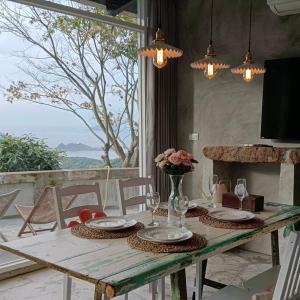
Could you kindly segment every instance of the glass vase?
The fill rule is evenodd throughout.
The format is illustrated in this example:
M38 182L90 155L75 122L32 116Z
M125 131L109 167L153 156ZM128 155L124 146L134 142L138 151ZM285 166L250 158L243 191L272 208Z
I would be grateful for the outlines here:
M176 225L178 217L177 218L176 212L174 207L175 203L175 198L178 197L183 197L182 186L184 175L169 175L171 183L171 191L168 202L168 225Z

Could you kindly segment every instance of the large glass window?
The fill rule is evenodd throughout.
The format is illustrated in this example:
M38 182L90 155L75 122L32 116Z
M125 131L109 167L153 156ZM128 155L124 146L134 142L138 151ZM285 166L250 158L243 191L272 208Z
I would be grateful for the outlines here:
M144 28L142 20L143 14L142 1L121 1L122 5L115 5L116 1L96 1L42 0L12 1L0 0L0 61L1 65L0 82L1 95L0 100L0 143L4 140L15 145L10 149L18 148L21 153L16 153L5 159L5 168L0 156L0 172L44 170L53 169L82 169L110 167L115 168L139 168L141 143L141 113L143 104L142 96L141 62L137 55L137 50L142 44ZM15 229L12 219L1 221L8 227L9 238L16 238L12 233L21 224L19 219ZM43 147L43 161L26 160L27 152L32 158ZM30 148L33 143L35 148L27 150L20 145L26 141ZM8 191L8 186L0 185L0 194ZM0 267L5 265L5 257L0 254ZM14 210L9 210L8 214L14 217ZM20 156L26 163L20 165ZM25 2L33 5L25 5L17 2Z

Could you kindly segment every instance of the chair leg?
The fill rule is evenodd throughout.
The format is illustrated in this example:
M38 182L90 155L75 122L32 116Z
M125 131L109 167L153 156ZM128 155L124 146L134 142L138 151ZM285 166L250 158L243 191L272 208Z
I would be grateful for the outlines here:
M156 300L157 288L157 281L155 281L149 284L150 289L151 297L152 300Z
M128 294L125 294L124 296L124 300L128 300L129 299Z
M63 300L71 300L71 294L72 282L72 278L69 276L65 274L64 276L63 287Z
M204 281L203 283L203 278L202 273L203 275L202 265L202 261L196 263L196 269L195 286L195 300L201 300L202 298L203 287Z
M158 283L158 287L160 288L158 288L160 295L160 300L165 300L165 277L161 277L163 278L159 279Z
M24 222L24 223L19 231L17 236L20 237L21 237L21 236L23 233L27 226L27 222Z
M8 241L6 237L0 232L0 236L4 242L7 242Z
M52 233L56 228L58 224L57 223L56 221L54 225L50 230Z

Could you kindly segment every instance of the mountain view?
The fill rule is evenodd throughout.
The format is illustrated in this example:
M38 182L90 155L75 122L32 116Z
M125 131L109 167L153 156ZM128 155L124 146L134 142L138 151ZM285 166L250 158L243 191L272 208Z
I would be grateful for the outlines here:
M63 161L62 169L84 169L103 168L105 165L104 161L100 158L102 152L100 148L94 147L81 143L69 143L67 144L61 143L55 148L64 152L66 156ZM115 158L111 160L111 167L116 168L122 168L122 162L119 158Z

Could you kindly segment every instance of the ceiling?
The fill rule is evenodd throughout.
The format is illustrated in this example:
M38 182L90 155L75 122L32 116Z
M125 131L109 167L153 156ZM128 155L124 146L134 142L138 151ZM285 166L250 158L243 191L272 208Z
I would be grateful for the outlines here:
M92 2L106 6L106 8L109 14L113 16L115 16L123 11L125 11L136 14L137 12L137 0L90 0L88 1Z

